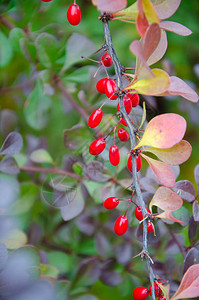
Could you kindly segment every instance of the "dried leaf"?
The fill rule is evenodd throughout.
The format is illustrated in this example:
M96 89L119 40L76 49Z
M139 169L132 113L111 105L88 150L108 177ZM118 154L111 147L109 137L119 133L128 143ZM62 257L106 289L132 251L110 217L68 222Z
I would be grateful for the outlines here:
M149 146L157 148L167 149L173 147L173 146L181 141L185 133L186 129L186 123L185 119L181 116L177 114L171 113L167 113L169 114L164 114L154 117L148 124L141 140L136 146L134 149L141 148L139 147L145 146Z
M162 19L166 19L172 16L178 8L180 4L181 0L151 0L157 13L159 18Z
M96 0L95 2L99 11L112 12L123 10L127 5L127 0Z
M166 91L168 91L170 84L170 80L168 75L165 71L158 69L152 69L152 71L155 77L151 78L142 79L135 82L133 82L126 88L124 90L134 89L135 90L140 94L149 95L158 95L162 94Z
M22 137L19 133L15 132L11 132L6 138L0 150L0 155L13 155L19 153L23 146L23 141Z
M170 166L164 163L151 158L143 154L141 154L142 157L146 159L155 175L158 181L163 185L171 188L175 186L175 175L173 171Z
M169 21L163 21L160 23L160 27L165 30L170 31L182 36L187 36L193 33L192 32L192 31L183 25L180 24L175 22Z
M177 95L182 97L194 103L196 103L197 102L199 98L196 92L186 83L181 79L175 76L171 76L170 78L170 82L171 82L170 86L166 92L166 94L173 95Z
M199 287L198 289L199 283L199 264L194 264L196 265L192 265L186 272L183 277L180 285L178 289L171 299L172 300L182 299L187 298L195 298L199 296Z
M182 206L183 202L181 198L178 194L174 192L170 189L165 187L159 187L149 205L149 209L151 210L153 205L154 205L165 211L173 211L178 209Z
M178 143L172 147L167 149L149 148L144 148L143 151L147 151L152 153L156 155L160 160L170 165L178 165L183 163L188 160L188 159L190 156L192 151L192 147L191 146L187 141L183 140L182 141Z

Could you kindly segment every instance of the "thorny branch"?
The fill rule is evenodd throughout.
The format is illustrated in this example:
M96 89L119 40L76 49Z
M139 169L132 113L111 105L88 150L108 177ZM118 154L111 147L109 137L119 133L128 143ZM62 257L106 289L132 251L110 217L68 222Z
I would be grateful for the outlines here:
M119 104L120 110L125 120L129 130L130 139L131 143L131 150L136 146L136 138L135 134L136 130L133 125L130 119L125 110L123 99L124 95L122 91L123 87L122 78L122 67L116 54L113 45L109 25L109 21L107 15L102 15L100 18L103 25L105 42L104 47L108 51L112 58L116 76L119 98ZM155 295L154 284L155 276L153 272L152 265L152 261L149 255L148 250L147 227L147 222L146 218L143 222L143 249L141 253L141 258L146 260L148 269L152 292L152 299L155 300ZM133 183L132 187L136 190L138 205L140 204L142 211L144 217L147 213L144 201L142 195L138 180L136 161L136 157L132 155L132 175Z

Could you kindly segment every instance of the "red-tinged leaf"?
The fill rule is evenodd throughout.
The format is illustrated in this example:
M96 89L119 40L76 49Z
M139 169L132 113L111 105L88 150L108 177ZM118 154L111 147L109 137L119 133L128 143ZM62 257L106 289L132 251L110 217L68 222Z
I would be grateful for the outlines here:
M143 17L140 12L139 12L137 16L136 22L136 26L137 30L141 37L144 37L145 34L149 25L149 24L145 15L143 13Z
M162 19L166 19L172 16L178 8L180 4L181 0L151 0L157 13L159 18Z
M152 23L159 23L160 21L160 20L154 7L150 0L142 0L142 2L143 10L145 14L148 21Z
M182 279L181 283L178 289L171 299L172 300L182 299L187 298L194 298L199 297L199 264L195 264L188 268Z
M143 47L143 51L145 60L147 61L152 54L154 52L158 45L160 41L161 35L161 31L159 25L156 23L152 23L147 30L145 36L144 35Z
M165 30L170 31L182 36L187 36L193 33L192 32L192 31L186 27L178 23L170 21L163 21L160 23L160 27Z
M173 95L177 95L182 97L190 101L195 103L197 102L199 98L197 93L186 83L181 79L175 76L171 76L170 79L171 83L170 86L167 91L166 94Z
M127 0L96 0L92 3L96 5L97 5L98 10L100 11L113 12L123 10L127 5Z
M148 146L163 149L167 149L173 147L173 146L181 141L185 133L186 129L186 123L185 119L181 116L177 114L171 113L166 113L168 114L163 114L155 117L148 123L142 138L139 143L138 143L134 149L140 148L140 147L144 146Z
M165 31L163 30L161 30L161 37L159 43L157 47L151 55L147 61L147 63L149 66L155 63L161 59L164 55L167 49L167 36Z
M178 209L183 205L183 201L181 197L170 189L165 187L159 187L152 199L149 205L149 209L151 210L153 205L154 205L165 211L173 211Z
M135 56L136 56L137 60L137 65L135 74L136 74L139 79L148 78L153 78L154 76L153 72L152 71L149 67L146 62L146 60L144 57L143 47L139 40L134 40L130 45L130 49Z
M156 218L160 218L169 220L175 222L180 223L184 223L183 221L179 220L172 216L172 211L166 211L164 212L159 214L154 217Z
M153 69L152 71L155 76L156 77L151 78L141 79L132 83L124 90L133 89L137 91L137 93L147 95L159 95L164 93L164 91L167 91L170 85L170 80L168 75L165 71L158 69Z
M150 148L144 148L143 151L147 151L152 153L156 155L160 160L170 165L174 165L175 166L183 163L188 160L188 159L190 156L192 151L192 147L191 146L187 141L183 140L182 141L178 143L171 148L166 149Z
M146 159L150 166L154 174L159 182L163 185L171 188L175 186L175 175L173 171L170 166L160 161L158 161L147 156L142 153L141 152L141 156L145 159Z

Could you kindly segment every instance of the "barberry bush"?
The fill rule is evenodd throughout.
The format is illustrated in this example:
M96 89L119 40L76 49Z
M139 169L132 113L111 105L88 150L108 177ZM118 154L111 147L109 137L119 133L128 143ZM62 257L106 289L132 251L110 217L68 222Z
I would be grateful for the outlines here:
M146 299L171 300L195 298L199 297L199 224L199 188L198 131L199 113L197 87L197 80L199 76L197 35L198 31L197 0L190 2L178 0L139 0L135 1L119 0L66 1L60 0L0 1L0 95L0 130L1 134L0 167L0 300L67 300Z

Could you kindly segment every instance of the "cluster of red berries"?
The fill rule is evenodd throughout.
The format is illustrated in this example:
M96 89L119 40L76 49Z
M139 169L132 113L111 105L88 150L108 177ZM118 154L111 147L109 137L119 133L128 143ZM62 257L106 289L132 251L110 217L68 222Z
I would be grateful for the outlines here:
M149 294L152 295L151 289L151 285L149 289L145 288L147 287L140 286L136 288L135 288L133 292L133 296L134 300L145 300L148 296ZM158 285L154 282L155 296L158 297L158 300L166 300L166 298L163 294L162 291ZM163 284L159 281L158 282L159 284Z
M104 94L111 100L115 100L118 98L117 91L117 84L115 80L111 78L102 78L96 83L96 88L99 93ZM123 99L126 112L128 114L132 111L132 107L136 107L139 103L140 99L138 94L127 93ZM108 136L105 138L100 138L91 143L90 148L89 146L89 151L91 155L97 155L101 153L105 149L106 145L106 139ZM103 114L102 107L104 104L99 108L94 110L91 114L89 118L88 123L89 127L94 128L98 126L102 120ZM114 143L109 150L109 159L111 164L115 166L119 164L120 160L119 148ZM101 57L100 64L106 67L110 67L113 63L110 54L106 53ZM126 129L120 128L117 132L120 141L125 142L129 140L129 134ZM142 163L140 155L137 158L137 171L139 171ZM130 156L127 164L130 171L132 171L132 157ZM127 126L126 122L125 122L124 118L120 118L120 123L125 126ZM115 130L119 124L114 127L114 133L115 135ZM117 106L117 111L119 111L119 102Z
M81 10L78 4L77 5L75 0L74 3L69 6L67 13L67 17L68 21L71 25L75 26L79 24L81 20ZM53 0L51 0L41 0L44 2L49 2Z
M117 235L122 235L127 231L128 227L128 219L126 215L127 214L123 215L122 215L119 217L117 219L114 226L114 230ZM104 207L107 209L113 209L117 207L119 203L120 200L116 197L108 197L104 202ZM140 206L136 206L135 212L135 217L140 221L144 220L143 219L143 216L142 211ZM147 232L150 233L154 231L154 225L152 222L148 222L147 225ZM147 212L150 216L151 214L151 213L149 209L147 207ZM130 200L128 201L132 202L134 201Z

